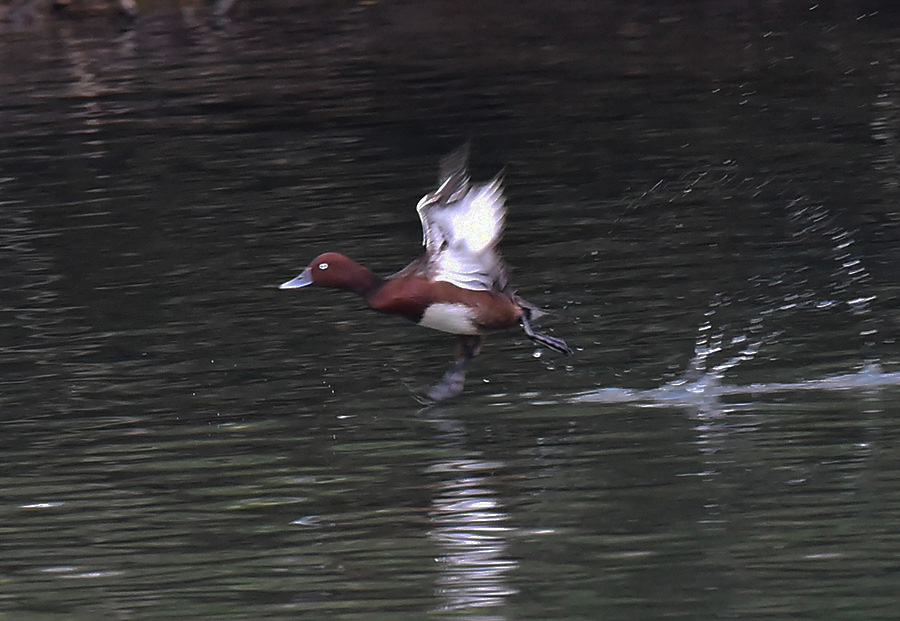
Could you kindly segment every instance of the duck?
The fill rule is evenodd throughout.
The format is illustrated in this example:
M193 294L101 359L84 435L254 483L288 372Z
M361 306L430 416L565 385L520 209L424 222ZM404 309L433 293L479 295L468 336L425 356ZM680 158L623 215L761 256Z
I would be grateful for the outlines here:
M500 174L484 184L471 183L468 171L469 145L465 144L440 160L437 190L426 194L415 207L422 225L422 252L416 259L392 275L381 277L341 253L329 252L316 256L299 275L278 287L285 290L314 286L343 290L360 296L370 309L399 316L425 327L456 336L456 358L442 379L419 400L432 405L458 395L463 390L469 362L480 352L486 334L520 326L529 339L542 346L566 355L574 353L564 340L535 330L533 320L545 313L516 294L510 285L507 268L497 248L505 225L506 209Z

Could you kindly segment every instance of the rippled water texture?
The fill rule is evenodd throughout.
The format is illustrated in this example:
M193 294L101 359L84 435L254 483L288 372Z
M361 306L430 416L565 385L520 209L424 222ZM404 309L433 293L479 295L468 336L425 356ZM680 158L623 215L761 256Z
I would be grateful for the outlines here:
M200 4L149 4L130 26L95 1L66 10L13 13L7 1L0 23L0 617L12 619L817 619L895 619L900 580L900 367L898 357L900 17L888 2L485 3L467 8L436 2L240 2L222 19ZM364 310L353 296L321 289L277 290L321 251L342 251L382 274L401 268L417 254L422 234L413 206L435 184L438 157L470 138L476 180L504 171L509 211L502 249L520 294L552 312L541 325L577 350L568 358L536 347L518 330L489 337L460 398L424 411L410 394L437 382L452 358L452 338Z

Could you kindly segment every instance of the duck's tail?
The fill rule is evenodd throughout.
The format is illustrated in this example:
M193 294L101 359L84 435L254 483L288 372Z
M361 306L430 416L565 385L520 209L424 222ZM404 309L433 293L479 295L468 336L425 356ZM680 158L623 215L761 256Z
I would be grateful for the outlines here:
M554 314L551 312L540 308L528 301L520 297L518 294L512 293L514 301L523 310L523 314L527 312L529 316L528 320L536 320L544 316Z

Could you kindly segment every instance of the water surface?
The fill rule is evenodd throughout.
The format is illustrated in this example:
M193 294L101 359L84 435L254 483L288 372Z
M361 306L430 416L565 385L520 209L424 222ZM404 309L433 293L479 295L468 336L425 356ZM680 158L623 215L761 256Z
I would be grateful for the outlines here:
M11 618L658 619L739 618L894 619L900 540L898 361L897 21L887 7L838 2L799 8L776 2L748 13L744 3L504 6L452 13L436 3L238 3L228 20L151 10L128 28L104 12L3 22L0 44L0 370L1 615ZM337 291L276 289L322 250L343 251L380 273L391 273L416 255L421 237L414 203L434 185L438 157L472 138L474 176L487 179L504 168L510 213L502 247L521 295L553 311L541 324L577 350L569 359L536 348L518 330L489 338L460 399L424 411L410 394L437 381L452 357L452 339L362 310L360 301Z

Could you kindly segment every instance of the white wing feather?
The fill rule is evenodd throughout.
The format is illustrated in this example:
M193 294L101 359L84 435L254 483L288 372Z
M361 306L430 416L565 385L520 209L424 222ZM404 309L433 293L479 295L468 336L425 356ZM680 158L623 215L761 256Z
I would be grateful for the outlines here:
M441 183L438 190L423 197L417 206L423 230L423 241L429 276L436 281L444 281L469 290L489 290L497 286L505 286L505 275L502 262L495 248L502 234L505 220L505 204L499 176L486 184L470 185L465 167L467 152L466 147L442 160Z
M463 199L449 206L435 205L429 212L431 241L436 251L430 254L434 280L447 282L469 290L489 290L494 286L500 261L494 249L502 233L505 217L504 199L498 178L490 183L472 187Z
M457 251L467 251L471 253L478 254L496 245L502 233L505 218L504 199L498 178L489 183L478 186L473 186L461 201L439 212L439 218L452 233L450 247Z

